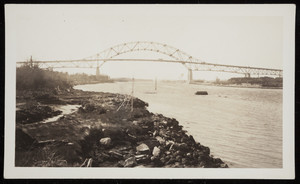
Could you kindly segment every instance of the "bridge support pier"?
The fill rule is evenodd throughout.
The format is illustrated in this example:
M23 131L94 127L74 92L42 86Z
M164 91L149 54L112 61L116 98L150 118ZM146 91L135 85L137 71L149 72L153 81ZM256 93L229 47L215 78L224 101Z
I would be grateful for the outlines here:
M250 76L251 78L250 73L245 73L245 78L250 78Z
M188 78L187 82L190 84L192 81L193 80L192 69L188 69Z
M98 78L100 74L100 70L98 65L96 68L96 78Z
M97 61L96 74L96 79L98 79L100 75L100 68L99 61Z

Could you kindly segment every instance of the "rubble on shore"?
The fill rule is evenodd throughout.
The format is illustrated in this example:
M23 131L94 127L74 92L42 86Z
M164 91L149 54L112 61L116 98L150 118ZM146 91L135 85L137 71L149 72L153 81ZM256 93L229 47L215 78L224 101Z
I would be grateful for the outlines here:
M82 106L75 112L65 115L55 122L43 123L22 122L17 112L17 121L16 166L78 167L159 167L176 168L187 167L224 168L229 167L223 161L210 155L210 149L195 141L193 137L186 132L176 119L164 117L163 115L150 113L147 109L148 104L136 98L131 101L130 96L117 94L89 92L71 89L67 91L49 95L48 97L54 99L57 103L72 104L78 104ZM40 99L34 98L17 98L17 102L21 101L26 104L38 101ZM20 109L22 116L32 116L27 106L22 105ZM47 96L42 103L40 100L39 104L47 104Z

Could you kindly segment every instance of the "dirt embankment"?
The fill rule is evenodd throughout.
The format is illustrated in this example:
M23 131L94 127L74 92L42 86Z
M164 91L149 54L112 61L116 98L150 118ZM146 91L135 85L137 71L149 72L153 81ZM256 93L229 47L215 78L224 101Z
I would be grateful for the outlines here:
M175 119L167 118L160 114L153 114L147 110L148 104L136 98L131 101L130 97L125 95L105 93L86 92L69 89L71 90L52 93L48 92L33 95L29 92L18 93L17 104L22 104L17 106L16 157L16 166L80 167L228 167L221 159L211 157L209 148L202 145L194 140L193 136L187 134ZM54 109L48 106L50 104L76 104L80 105L79 109L75 112L62 117L57 121L46 123L34 123L50 116L58 114Z

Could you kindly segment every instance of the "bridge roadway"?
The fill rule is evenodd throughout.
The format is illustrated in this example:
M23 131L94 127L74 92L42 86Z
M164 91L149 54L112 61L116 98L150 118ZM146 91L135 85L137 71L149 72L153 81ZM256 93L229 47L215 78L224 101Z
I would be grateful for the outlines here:
M217 64L203 62L187 61L174 60L158 59L83 59L79 60L64 60L42 61L29 61L34 64L38 64L41 68L97 68L98 72L101 66L106 62L124 61L139 62L155 62L174 63L178 63L182 64L187 68L189 72L196 71L208 71L225 72L243 74L247 77L249 77L252 75L257 75L259 76L268 75L280 77L282 76L282 70L256 67L242 66L231 65ZM18 64L23 64L28 63L28 61L20 61ZM189 80L192 80L192 74L189 74ZM99 62L103 62L100 65ZM70 64L67 63L72 63Z

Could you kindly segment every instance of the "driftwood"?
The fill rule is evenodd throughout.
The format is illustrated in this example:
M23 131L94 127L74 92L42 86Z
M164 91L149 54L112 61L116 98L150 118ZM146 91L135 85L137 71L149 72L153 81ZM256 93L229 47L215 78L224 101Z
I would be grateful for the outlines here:
M92 161L93 161L91 157L88 161L86 168L87 167L92 167Z
M86 158L82 165L79 167L84 167L86 164L88 160L87 158Z
M92 158L88 158L90 159L86 158L82 165L79 167L92 167L92 160L93 162Z

